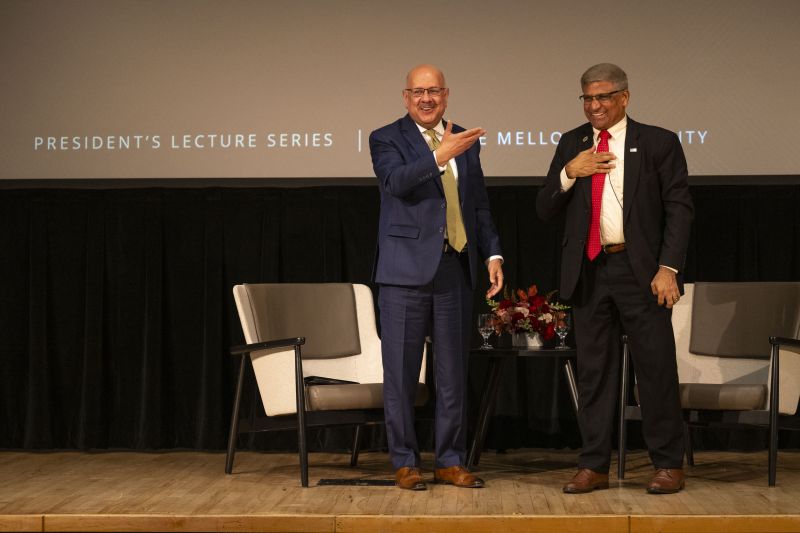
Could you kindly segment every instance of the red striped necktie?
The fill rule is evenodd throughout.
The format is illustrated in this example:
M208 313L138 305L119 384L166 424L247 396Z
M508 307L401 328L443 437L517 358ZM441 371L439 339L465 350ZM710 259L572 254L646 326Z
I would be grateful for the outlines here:
M594 260L599 254L601 250L600 229L600 215L603 191L606 175L606 173L597 173L592 176L592 204L590 226L587 242L586 253L589 260ZM608 140L611 136L607 130L602 130L599 134L600 139L597 147L596 152L609 152Z

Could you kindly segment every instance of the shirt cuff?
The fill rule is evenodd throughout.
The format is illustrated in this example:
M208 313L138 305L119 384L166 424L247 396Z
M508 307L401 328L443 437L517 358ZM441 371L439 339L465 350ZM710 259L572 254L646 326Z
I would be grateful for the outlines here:
M571 179L567 177L566 168L564 167L560 174L561 188L562 192L566 192L573 187L576 181L575 179Z
M660 265L658 266L666 268L670 270L676 274L678 273L678 270L672 267L665 265Z
M432 153L434 158L434 163L437 164L438 168L439 168L440 172L444 172L446 169L449 162L445 162L445 164L441 166L438 165L436 155L436 150L434 150L430 153Z
M486 265L488 265L492 260L499 259L503 265L504 261L504 260L502 256L500 255L492 255L494 256L490 256L485 262Z

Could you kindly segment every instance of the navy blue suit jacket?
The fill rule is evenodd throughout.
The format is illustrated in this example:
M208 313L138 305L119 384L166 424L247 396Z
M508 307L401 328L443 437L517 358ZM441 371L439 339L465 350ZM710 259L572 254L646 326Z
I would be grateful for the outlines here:
M402 118L371 133L369 142L374 171L379 185L381 204L377 247L373 275L374 281L380 284L419 286L429 283L433 278L441 259L446 221L446 203L439 170L432 153L414 121L407 115ZM474 288L479 268L479 262L493 255L501 255L499 240L491 214L479 156L480 146L477 142L457 159L459 197L467 238L471 283ZM465 131L461 127L453 125L453 132Z

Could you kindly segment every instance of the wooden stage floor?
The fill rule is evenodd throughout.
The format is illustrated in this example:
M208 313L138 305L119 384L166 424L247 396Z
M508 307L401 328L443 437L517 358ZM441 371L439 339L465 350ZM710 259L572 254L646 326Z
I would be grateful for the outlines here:
M363 532L379 531L476 533L481 532L677 532L700 531L713 532L800 531L800 452L779 452L777 487L767 487L767 453L697 452L695 466L688 470L687 490L675 495L653 496L643 490L652 472L645 452L630 453L627 477L622 482L612 475L611 489L584 495L564 495L560 486L573 474L577 452L527 449L500 455L486 451L477 472L487 481L487 488L475 490L433 485L426 492L411 492L383 486L314 486L320 478L358 478L378 480L392 478L387 454L364 453L357 468L349 468L349 456L338 454L310 454L310 489L299 486L298 462L295 454L238 453L233 475L224 475L224 454L189 452L140 453L124 452L92 453L68 452L34 453L0 452L0 531L218 531ZM424 454L425 467L430 465L431 456Z

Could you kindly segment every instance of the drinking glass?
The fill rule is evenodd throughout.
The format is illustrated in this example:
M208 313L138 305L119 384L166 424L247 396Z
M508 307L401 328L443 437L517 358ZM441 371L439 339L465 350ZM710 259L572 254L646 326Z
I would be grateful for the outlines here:
M565 344L565 339L570 329L571 323L571 316L568 310L555 310L555 332L560 339L560 344L555 349L569 349L570 347Z
M494 331L495 325L495 317L493 313L478 314L478 328L479 332L483 338L483 343L480 347L480 349L485 350L493 349L493 347L489 344L488 339Z

